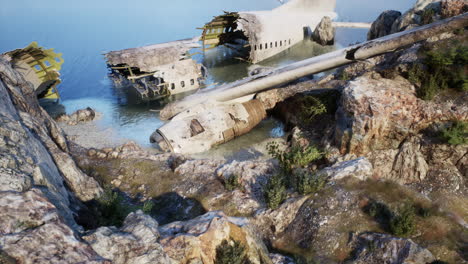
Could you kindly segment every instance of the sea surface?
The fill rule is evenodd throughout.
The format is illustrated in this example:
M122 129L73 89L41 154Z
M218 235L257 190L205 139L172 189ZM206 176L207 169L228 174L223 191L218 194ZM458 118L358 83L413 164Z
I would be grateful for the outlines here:
M148 139L153 131L164 124L152 110L161 109L165 102L136 103L123 91L114 88L107 77L108 72L103 54L109 51L141 46L198 36L202 32L196 29L224 11L238 11L269 10L280 5L278 0L200 0L196 1L184 0L141 0L137 1L119 0L87 0L75 1L53 0L0 0L0 53L27 46L31 41L37 41L40 45L62 53L65 60L61 71L62 81L60 85L61 103L67 113L89 106L102 113L103 117L97 124L102 127L112 127L118 136L135 141L144 146L150 146ZM415 0L337 0L338 21L353 22L373 22L382 11L392 9L404 12L414 4ZM321 48L309 42L300 43L286 52L260 64L264 66L275 67L301 60L334 49L344 47L366 40L367 29L338 29L335 47ZM281 123L269 118L257 128L228 146L231 150L245 148L263 138L281 136ZM213 85L232 81L247 76L249 65L245 63L219 64L209 70L209 80Z

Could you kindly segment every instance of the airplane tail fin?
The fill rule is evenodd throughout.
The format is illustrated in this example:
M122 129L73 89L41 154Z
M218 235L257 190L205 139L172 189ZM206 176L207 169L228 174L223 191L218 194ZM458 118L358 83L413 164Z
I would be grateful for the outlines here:
M277 8L276 9L276 10L281 11L293 11L322 12L334 12L336 7L336 0L290 0L290 1Z

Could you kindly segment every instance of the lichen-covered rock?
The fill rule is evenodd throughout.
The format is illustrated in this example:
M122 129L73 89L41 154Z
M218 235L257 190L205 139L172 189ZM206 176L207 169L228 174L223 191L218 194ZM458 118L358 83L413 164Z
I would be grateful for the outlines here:
M294 260L292 258L278 254L276 254L270 253L270 257L272 262L272 264L295 264Z
M16 175L28 175L34 180L32 184L45 186L51 190L50 196L56 196L52 200L69 201L69 192L65 187L65 183L74 193L73 195L84 201L92 200L98 196L102 191L97 182L79 170L69 153L68 144L62 131L46 112L39 105L32 86L18 73L13 70L9 62L0 57L0 103L1 121L0 136L5 144L0 144L1 151L0 162L4 168L15 170ZM25 186L22 182L29 181L25 178L15 177L18 184L10 183L17 191Z
M366 156L374 167L374 177L390 179L403 183L411 183L423 181L430 167L425 156L421 151L420 139L412 137L432 124L454 120L468 120L468 107L453 101L439 103L423 101L416 97L414 87L406 80L400 77L392 79L386 79L375 73L369 73L350 82L344 90L339 108L336 114L337 122L335 133L335 143L342 154L351 154L350 160L357 156Z
M420 25L424 22L422 17L425 10L429 10L429 9L433 10L432 15L435 16L440 13L441 4L440 0L418 0L412 8L396 19L392 26L391 33L401 32L399 31L407 30ZM427 12L426 15L431 13ZM434 19L432 16L430 19ZM428 19L430 18L425 18Z
M182 264L195 263L214 264L216 259L216 248L225 240L232 240L240 242L245 248L246 254L251 263L257 264L262 263L270 264L271 262L266 248L261 239L259 239L249 225L247 219L243 218L236 218L228 217L221 212L210 212L206 214L185 222L176 222L160 227L161 238L160 242L167 254L178 263Z
M74 114L68 115L62 115L58 117L57 117L56 121L61 122L65 122L69 125L73 126L78 124L80 123L92 121L96 118L96 113L92 108L88 107L87 108L78 110L73 113Z
M401 12L393 10L388 10L380 14L378 18L373 22L371 28L368 33L367 39L370 40L382 37L391 34L392 26L395 21L402 15Z
M77 237L72 229L64 223L57 209L48 199L40 189L32 189L23 193L15 192L0 192L0 209L1 213L0 230L0 248L10 256L20 263L99 263L109 263L97 254L93 250L88 244L84 243Z
M373 175L373 166L366 157L362 157L357 159L341 162L336 164L331 167L325 168L318 173L328 176L327 177L330 181L334 181L342 179L349 177L353 177L362 180L370 179Z
M312 37L314 41L322 45L332 45L334 44L335 32L331 18L325 15L315 29L313 34Z
M97 253L116 264L135 264L154 263L169 264L174 263L164 252L160 244L157 242L159 237L158 224L154 219L140 211L129 214L126 218L122 227L118 229L114 227L101 227L90 234L83 237Z
M441 14L442 18L446 18L455 16L468 12L468 2L465 0L444 0L442 1L441 2Z
M413 263L431 263L436 260L429 250L423 248L415 243L410 239L399 238L384 234L372 233L364 233L353 237L352 242L355 246L354 258L349 263L365 264L382 263L406 264Z

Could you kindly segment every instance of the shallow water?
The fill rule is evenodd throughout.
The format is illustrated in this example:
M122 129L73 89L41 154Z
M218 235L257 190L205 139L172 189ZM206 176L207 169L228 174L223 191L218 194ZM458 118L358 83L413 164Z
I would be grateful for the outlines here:
M66 113L89 106L104 114L104 118L98 122L100 126L114 128L119 136L133 140L145 146L150 146L148 139L150 134L163 124L155 112L150 112L149 109L160 109L163 104L156 102L135 105L127 96L125 92L113 88L107 77L107 70L103 56L104 52L164 42L196 36L202 33L196 28L211 20L213 16L221 14L223 10L235 11L258 10L265 10L280 6L277 0L240 0L236 1L220 0L201 0L197 1L179 0L166 1L154 0L142 0L135 2L121 0L79 1L45 0L41 1L31 0L0 0L0 53L27 46L31 41L38 41L40 45L50 48L62 53L65 60L61 73L63 82L59 87ZM403 11L412 6L415 1L409 0L337 0L338 20L352 22L371 22L383 11L389 9ZM307 42L297 45L287 52L260 64L273 67L301 60L327 51ZM209 80L213 83L229 82L247 76L248 65L244 63L219 65L209 70L210 76ZM260 140L270 136L274 129L278 130L278 123L273 120L268 120L247 135L224 147L226 149L240 149ZM366 40L367 29L338 29L335 49Z

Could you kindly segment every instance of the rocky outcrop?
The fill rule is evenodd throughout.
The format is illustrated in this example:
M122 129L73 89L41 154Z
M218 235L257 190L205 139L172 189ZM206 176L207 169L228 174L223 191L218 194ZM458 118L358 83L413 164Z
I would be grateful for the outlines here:
M82 229L74 221L74 211L82 206L81 201L89 201L99 196L102 191L98 183L79 169L70 155L67 139L59 127L39 105L31 83L26 82L22 75L15 71L7 61L0 56L0 204L2 215L0 231L0 249L21 263L58 263L73 262L102 263L106 261L79 239L77 234Z
M434 16L441 12L440 11L440 0L418 0L414 6L414 7L406 12L401 16L393 23L391 33L394 33L413 28L426 23L430 23L438 18Z
M370 40L382 37L388 35L392 33L392 26L395 21L402 15L401 12L393 10L388 10L380 14L378 18L373 22L370 30L368 33L367 39Z
M255 232L250 229L247 218L236 218L228 217L221 212L211 212L204 215L185 222L176 222L160 227L161 238L160 242L168 255L178 263L182 264L193 263L200 263L211 264L215 263L216 257L216 248L225 240L229 241L233 240L239 242L245 247L246 255L250 263L257 264L263 263L270 264L271 262L266 248L262 241L257 237Z
M77 111L70 115L62 115L56 118L57 123L58 122L65 122L69 125L73 126L83 122L87 122L92 121L94 120L96 116L96 112L92 109L89 106L85 109L77 110Z
M435 259L431 252L414 243L411 239L397 238L386 234L370 233L366 233L352 237L352 243L355 245L356 249L354 253L354 258L349 263L365 264L378 263L392 263L396 264L411 263L432 263Z
M339 109L336 114L337 120L335 135L335 142L343 154L353 154L357 156L368 155L373 164L377 174L384 176L393 174L403 179L402 182L412 182L423 179L429 169L418 147L409 138L433 123L454 120L468 120L468 107L452 101L440 103L423 101L416 97L414 88L407 80L400 77L393 79L386 79L375 73L369 73L350 82L344 90ZM383 165L391 166L394 172L379 169L378 160L385 160ZM393 156L393 160L381 159L382 155Z
M330 181L334 181L342 179L349 177L354 177L360 180L364 180L369 179L373 176L373 167L371 163L364 157L362 157L354 160L346 161L335 164L331 167L326 168L320 171L319 174L325 175Z
M83 237L97 253L116 264L135 264L156 263L167 264L176 263L167 256L158 242L159 237L158 224L154 219L140 211L134 213L130 213L126 218L122 227L118 229L114 227L102 227Z
M68 200L68 192L65 188L65 183L81 201L91 200L99 195L101 190L96 181L83 173L77 166L69 154L68 144L62 131L44 110L39 106L32 87L20 74L13 70L7 61L0 59L0 85L1 103L0 108L2 123L2 143L2 168L23 172L16 175L31 175L33 185L42 185L48 187L54 194L60 194L61 197L53 200ZM21 182L28 181L23 177L15 177L21 186Z
M0 192L0 209L2 216L0 223L0 248L13 258L20 263L110 263L101 257L88 245L80 240L72 229L62 219L60 211L52 204L42 190L34 188L24 192Z
M332 45L334 44L335 32L332 21L330 17L324 16L320 22L317 26L313 33L312 38L314 41L322 45Z

